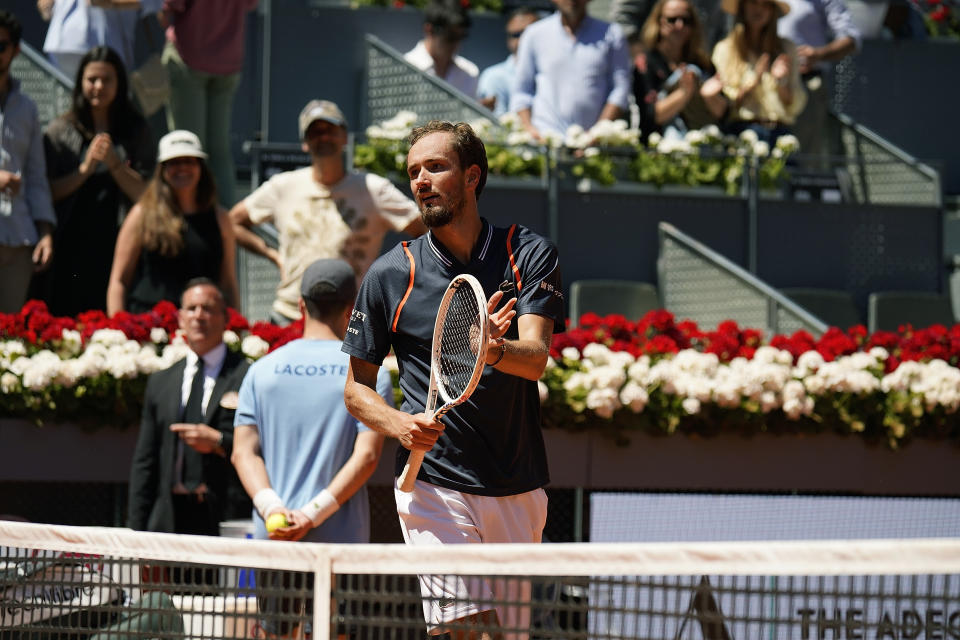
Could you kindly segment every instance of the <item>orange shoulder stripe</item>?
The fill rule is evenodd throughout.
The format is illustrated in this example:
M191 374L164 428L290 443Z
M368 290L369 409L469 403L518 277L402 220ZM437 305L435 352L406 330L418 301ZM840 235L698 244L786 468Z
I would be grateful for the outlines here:
M391 331L396 332L400 314L413 288L415 272L415 261L408 247L409 241L403 241L401 244L410 264L410 269L408 286L405 293L398 306L391 326Z
M518 292L522 289L522 283L520 273L516 264L511 241L517 225L512 224L508 233L506 243L512 272L516 281L516 287Z

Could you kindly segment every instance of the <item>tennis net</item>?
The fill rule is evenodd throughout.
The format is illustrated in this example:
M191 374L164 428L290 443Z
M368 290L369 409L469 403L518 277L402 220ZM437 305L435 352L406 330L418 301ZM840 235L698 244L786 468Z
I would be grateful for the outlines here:
M436 632L468 629L445 621L492 608L499 613L496 619L480 615L476 627L507 638L556 639L662 639L699 638L705 640L802 639L960 639L960 538L826 541L503 545L457 545L425 550L397 545L322 545L145 533L121 529L0 522L0 639L57 639L130 640L137 638L349 637L392 640L425 637L424 607L441 619ZM422 594L418 574L431 582L430 595Z

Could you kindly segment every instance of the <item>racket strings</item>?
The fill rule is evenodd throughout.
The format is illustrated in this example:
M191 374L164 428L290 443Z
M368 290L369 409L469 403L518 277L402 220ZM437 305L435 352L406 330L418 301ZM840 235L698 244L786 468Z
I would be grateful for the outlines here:
M476 297L469 286L461 286L453 295L443 323L439 361L439 371L438 384L442 386L446 396L451 399L459 397L467 390L473 377L477 364L483 327L481 326L482 314Z

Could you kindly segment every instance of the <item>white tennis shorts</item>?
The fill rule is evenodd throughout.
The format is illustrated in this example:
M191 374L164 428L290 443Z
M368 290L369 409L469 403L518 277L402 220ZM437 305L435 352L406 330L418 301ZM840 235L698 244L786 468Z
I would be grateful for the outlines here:
M547 513L547 496L543 489L506 497L495 497L475 495L444 488L417 480L413 492L407 493L395 489L395 497L404 538L407 544L416 545L468 544L473 543L540 543ZM528 629L530 622L530 605L493 605L492 602L529 603L531 586L528 580L465 578L446 576L420 576L424 613L429 634L436 635L446 632L445 623L489 610L494 609L502 626L509 629ZM505 633L504 638L517 640L524 638L526 634Z

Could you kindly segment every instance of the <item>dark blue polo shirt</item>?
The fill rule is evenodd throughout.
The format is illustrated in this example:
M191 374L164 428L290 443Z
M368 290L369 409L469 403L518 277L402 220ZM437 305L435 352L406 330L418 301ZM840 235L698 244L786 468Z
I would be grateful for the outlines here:
M478 278L488 299L504 281L513 282L517 315L535 314L554 319L554 333L565 330L564 308L557 250L550 241L520 226L498 228L485 221L468 265L462 264L430 233L395 247L372 264L363 281L342 348L346 353L379 366L392 347L399 363L400 385L405 398L401 409L412 414L424 411L429 383L432 336L439 303L452 277L466 272ZM418 479L471 494L494 496L514 495L542 487L550 481L541 429L538 383L486 367L473 396L444 416L445 429L434 448L426 454ZM400 474L410 451L399 447L395 474ZM516 317L505 337L518 339Z

